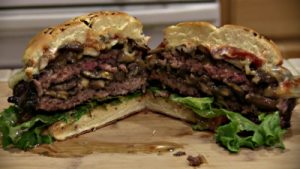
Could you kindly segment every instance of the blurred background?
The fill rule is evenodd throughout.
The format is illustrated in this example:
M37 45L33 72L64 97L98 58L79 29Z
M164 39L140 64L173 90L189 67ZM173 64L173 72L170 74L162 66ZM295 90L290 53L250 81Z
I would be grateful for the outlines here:
M27 0L2 0L0 4L0 68L16 68L21 66L21 58L29 40L38 32L47 27L55 25L73 17L94 11L103 10L113 10L124 11L140 19L144 25L144 32L152 37L150 43L150 47L155 47L162 39L162 31L164 27L183 21L205 21L210 22L218 26L225 24L236 24L246 26L255 30L276 42L289 62L284 63L293 66L294 71L300 71L300 34L300 0L208 0L100 0L53 0L49 1Z

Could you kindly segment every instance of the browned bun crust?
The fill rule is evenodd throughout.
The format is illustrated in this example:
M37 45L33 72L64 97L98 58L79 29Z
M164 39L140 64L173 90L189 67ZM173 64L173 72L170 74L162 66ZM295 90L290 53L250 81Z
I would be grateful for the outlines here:
M147 44L149 38L143 34L143 25L139 20L123 12L102 11L100 12L96 12L74 18L56 26L47 28L38 33L29 43L23 57L23 61L25 65L24 70L11 78L9 85L11 88L20 80L32 78L32 74L37 74L47 66L48 62L56 58L56 54L57 50L66 45L76 42L84 46L84 54L91 54L97 55L100 51L111 47L111 45L102 42L100 36L108 37L129 38L134 40L138 44L143 46ZM113 40L111 43L115 43Z

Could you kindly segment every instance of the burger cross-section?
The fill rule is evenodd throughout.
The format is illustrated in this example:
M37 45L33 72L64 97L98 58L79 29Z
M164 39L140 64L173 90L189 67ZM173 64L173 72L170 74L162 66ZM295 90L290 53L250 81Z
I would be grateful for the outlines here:
M24 68L10 78L9 85L14 94L7 99L13 105L3 111L0 117L0 127L3 137L2 145L5 149L14 146L25 150L44 143L50 143L56 140L63 140L103 126L141 110L148 109L175 117L190 123L195 130L209 130L215 133L216 141L232 152L238 152L240 147L256 148L262 146L271 146L284 147L282 141L285 128L290 127L291 114L300 95L299 85L300 81L282 66L282 56L274 43L248 28L232 25L225 25L219 28L205 22L185 22L165 28L163 40L159 46L153 49L148 48L148 41L150 37L144 35L142 23L134 17L122 12L108 11L100 11L77 17L56 26L44 29L31 40L23 56Z

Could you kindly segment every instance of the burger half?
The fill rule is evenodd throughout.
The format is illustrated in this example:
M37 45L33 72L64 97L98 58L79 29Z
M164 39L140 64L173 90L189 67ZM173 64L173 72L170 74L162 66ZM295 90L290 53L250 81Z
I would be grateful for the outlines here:
M3 147L14 145L23 149L27 149L39 144L52 141L52 138L59 139L63 139L98 126L92 125L85 128L79 127L71 133L65 133L64 136L57 136L47 132L46 129L52 124L59 121L63 121L68 124L78 120L83 115L91 111L100 104L115 102L119 101L119 96L135 95L135 93L141 93L145 90L147 79L146 66L144 59L149 49L147 46L148 37L143 34L141 22L133 17L121 12L97 12L75 18L56 26L45 29L35 36L30 42L23 57L24 67L22 70L9 79L9 85L13 90L13 95L7 99L16 106L9 108L2 116ZM5 115L14 117L6 119ZM126 116L125 112L118 116ZM112 120L118 119L114 116Z
M159 90L166 90L171 94L170 99L189 108L202 118L194 128L202 130L207 129L215 131L217 142L226 147L231 151L236 152L242 147L275 146L283 147L281 140L284 131L280 128L286 128L290 127L290 123L291 115L296 103L296 98L300 97L300 79L292 75L286 68L282 67L282 55L274 43L248 28L232 25L225 25L219 28L205 22L185 22L165 28L164 40L157 48L151 51L147 58L147 64L150 71L148 81L151 84L158 85ZM178 95L172 97L172 94Z

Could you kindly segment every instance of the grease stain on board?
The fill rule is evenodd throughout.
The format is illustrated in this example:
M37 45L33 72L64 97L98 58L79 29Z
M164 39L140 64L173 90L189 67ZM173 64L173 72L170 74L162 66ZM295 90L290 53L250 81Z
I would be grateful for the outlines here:
M102 128L96 131L63 141L57 141L52 144L46 145L48 144L40 145L30 151L33 153L54 157L80 157L95 153L154 153L161 154L165 152L172 152L175 150L183 148L183 144L172 141L166 138L177 138L186 135L192 135L193 132L190 126L181 121L172 119L163 115L150 112L145 113L141 113L127 118L121 121ZM168 126L160 121L167 121Z

